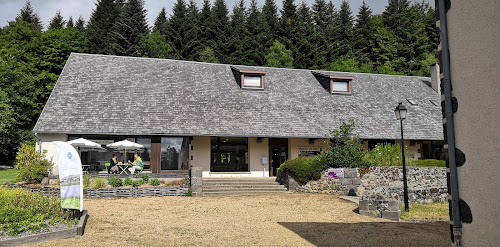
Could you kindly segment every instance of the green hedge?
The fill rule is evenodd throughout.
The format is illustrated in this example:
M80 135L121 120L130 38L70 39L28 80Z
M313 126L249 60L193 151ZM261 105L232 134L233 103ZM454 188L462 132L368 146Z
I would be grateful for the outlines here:
M304 184L312 180L316 180L320 178L322 171L328 168L328 165L325 159L325 155L319 155L315 157L299 157L285 162L281 165L279 169L280 173L288 173L292 176L297 179L299 183Z
M425 160L413 160L409 162L410 167L411 166L426 167L446 167L446 162L443 160L427 159L423 159Z

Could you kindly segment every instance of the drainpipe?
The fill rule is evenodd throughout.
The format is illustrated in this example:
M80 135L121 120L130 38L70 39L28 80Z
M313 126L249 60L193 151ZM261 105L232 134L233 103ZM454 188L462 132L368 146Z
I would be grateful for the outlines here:
M448 148L448 160L450 172L450 186L452 199L451 203L452 208L453 228L454 242L455 246L462 246L462 226L459 208L459 201L458 180L456 163L455 146L454 121L453 115L452 102L451 80L450 65L450 59L448 38L447 29L447 21L445 0L437 0L439 3L440 31L442 50L443 81L443 86L445 98L445 109L446 128Z

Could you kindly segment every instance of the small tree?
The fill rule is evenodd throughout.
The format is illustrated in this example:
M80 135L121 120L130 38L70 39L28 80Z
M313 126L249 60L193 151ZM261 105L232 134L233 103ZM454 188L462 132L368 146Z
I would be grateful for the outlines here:
M330 131L332 137L329 142L330 148L325 152L326 160L330 167L358 167L366 165L364 159L365 153L362 148L361 140L352 132L356 127L354 119L350 119L347 123L343 121L339 129L333 130Z
M268 55L265 56L267 62L266 66L270 67L287 68L293 68L293 63L294 59L293 58L292 53L290 50L286 49L285 45L276 40L273 45L273 46L270 47L270 51Z
M41 153L35 151L35 139L24 142L19 149L17 155L15 168L19 170L17 177L17 181L24 181L30 183L40 182L43 178L48 176L49 172L53 165L51 161L45 159L45 150Z

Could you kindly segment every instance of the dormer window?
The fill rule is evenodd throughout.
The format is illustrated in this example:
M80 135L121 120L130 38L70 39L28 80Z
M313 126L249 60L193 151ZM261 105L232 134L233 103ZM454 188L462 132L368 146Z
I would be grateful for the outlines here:
M262 75L246 74L242 74L242 88L248 88L263 89L264 87L264 76Z
M232 66L233 74L234 74L238 84L239 84L242 89L256 90L260 90L264 89L264 78L267 72L263 71L245 70L240 69L234 66Z
M351 89L351 82L354 78L355 77L336 76L337 73L326 72L312 71L313 74L323 87L324 88L331 94L340 94L351 95L352 90Z
M355 78L353 77L344 77L330 76L330 91L333 95L335 93L346 94L350 94L351 92L351 81Z

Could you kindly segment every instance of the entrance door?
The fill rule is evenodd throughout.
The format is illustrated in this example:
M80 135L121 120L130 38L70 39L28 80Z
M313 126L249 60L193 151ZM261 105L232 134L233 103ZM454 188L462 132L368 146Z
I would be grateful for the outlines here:
M288 158L288 139L284 138L271 138L269 141L270 160L269 165L270 176L275 176L277 175L277 171L282 163L284 163Z

